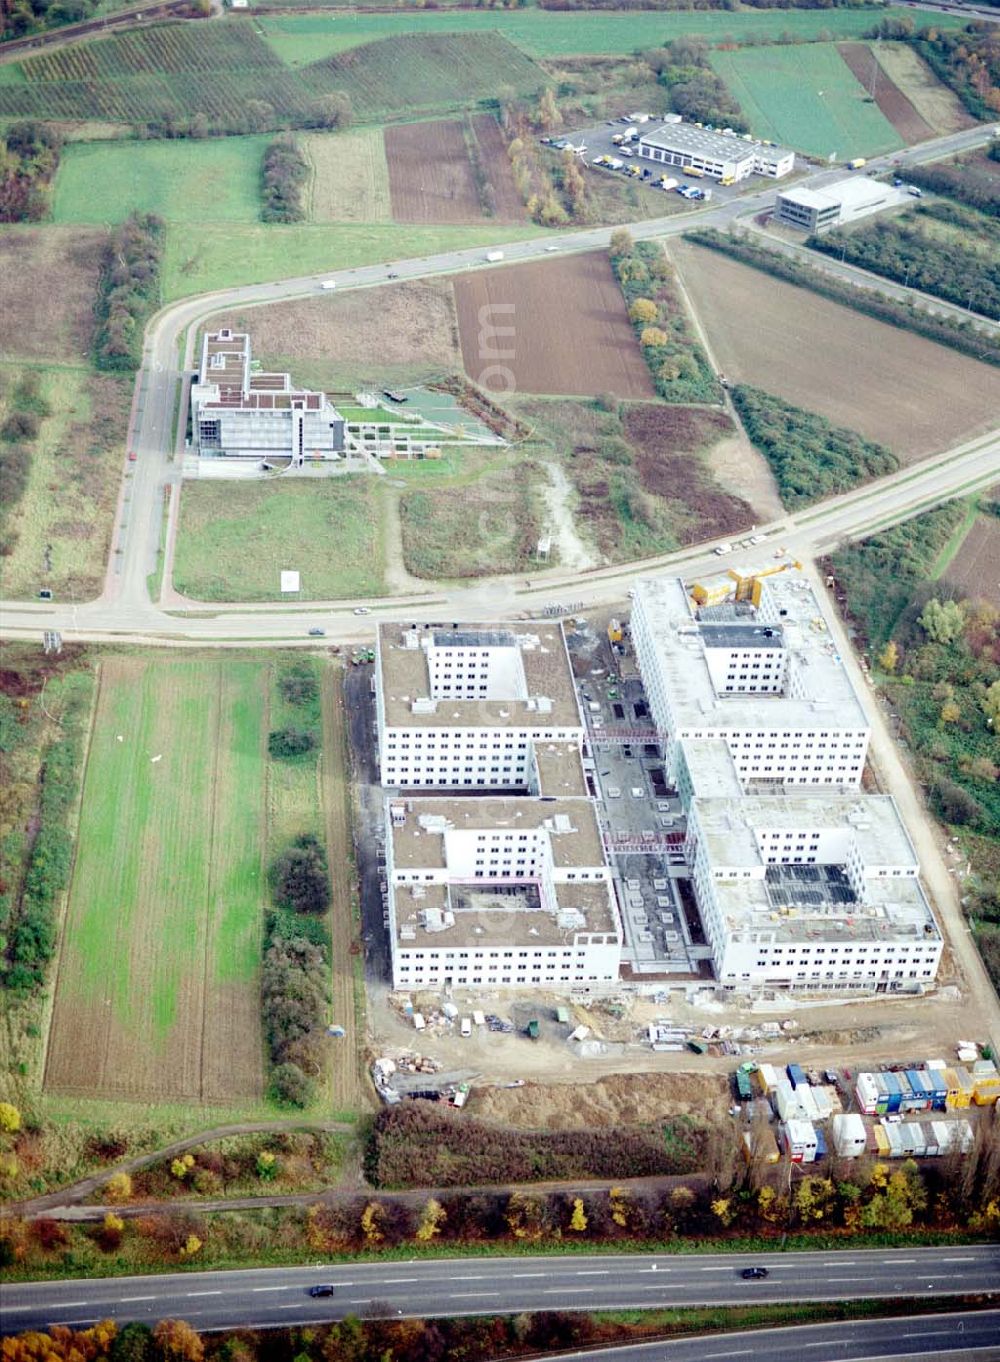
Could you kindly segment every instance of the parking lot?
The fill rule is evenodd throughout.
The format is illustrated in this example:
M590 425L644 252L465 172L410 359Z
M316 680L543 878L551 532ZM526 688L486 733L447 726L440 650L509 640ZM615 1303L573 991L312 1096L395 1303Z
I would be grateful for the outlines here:
M661 125L661 116L650 111L650 116L645 123L635 121L625 114L592 126L561 133L547 141L555 151L584 148L580 155L581 162L594 174L642 180L652 187L664 176L678 180L681 187L708 189L713 203L726 202L775 182L765 176L754 174L734 185L724 187L710 177L690 177L681 168L641 161L633 145L618 146L611 140L614 136L634 127L640 132L649 131ZM599 157L609 157L622 162L620 170L593 164Z

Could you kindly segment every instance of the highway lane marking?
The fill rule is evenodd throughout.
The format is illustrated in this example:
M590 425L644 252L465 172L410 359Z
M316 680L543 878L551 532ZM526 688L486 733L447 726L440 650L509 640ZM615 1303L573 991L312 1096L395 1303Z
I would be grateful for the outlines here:
M153 1295L144 1295L142 1296L135 1296L121 1299L121 1303L132 1303L144 1301L149 1301L157 1298Z
M495 1290L484 1290L464 1293L452 1293L446 1298L451 1299L462 1299L486 1296L491 1297L497 1294Z
M881 1260L882 1265L895 1265L914 1264L917 1260L914 1258L892 1258L894 1259Z
M264 1286L266 1287L250 1288L254 1293L258 1293L282 1291L292 1288L283 1286Z
M218 1290L211 1290L190 1292L186 1293L189 1298L196 1297L212 1296L221 1295L223 1291L216 1289Z
M476 1280L485 1280L488 1274L472 1274L470 1275L457 1275L451 1278L451 1280L467 1281Z
M954 1330L934 1330L932 1331L923 1331L906 1333L901 1336L904 1338L916 1338L938 1336L954 1336Z
M576 1272L576 1275L581 1276L610 1275L610 1270L584 1270ZM670 1270L668 1269L657 1269L660 1270Z
M966 1256L962 1257L949 1257L941 1259L942 1262L947 1263L972 1262L976 1261L975 1256Z
M410 1278L383 1279L379 1285L400 1284L406 1284L418 1282L421 1278L408 1277ZM451 1280L464 1280L481 1279L481 1278L454 1278Z

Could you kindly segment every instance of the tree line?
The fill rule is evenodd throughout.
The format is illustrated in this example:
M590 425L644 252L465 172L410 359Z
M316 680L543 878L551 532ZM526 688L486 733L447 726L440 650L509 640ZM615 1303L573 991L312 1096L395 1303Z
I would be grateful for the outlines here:
M876 290L858 289L851 284L757 243L744 233L723 233L714 229L694 228L686 233L686 239L729 256L773 276L844 304L866 315L921 335L988 363L1000 366L1000 340L993 334L976 330L971 322L931 313L914 303L890 298Z
M262 222L289 223L303 221L306 215L304 192L310 177L310 166L294 137L286 135L274 140L265 150L262 167Z
M685 310L676 288L674 272L661 247L655 242L634 242L627 229L619 229L612 233L609 251L610 262L629 309L629 316L658 394L667 402L721 402L721 389L705 354L689 327Z
M908 166L906 172L907 178L914 185L948 197L995 218L1000 217L1000 178L980 171L972 162L956 158L955 162ZM1000 139L991 144L988 154L992 160L1000 160Z
M57 937L59 897L68 886L72 862L73 841L68 820L78 791L90 691L89 681L66 684L58 735L44 747L39 770L33 839L29 843L19 898L3 895L0 925L3 933L2 982L12 997L26 998L40 993L46 982L48 965L54 953ZM16 744L16 729L10 729L3 741Z
M394 1188L512 1183L580 1178L648 1177L691 1173L703 1166L707 1137L706 1125L687 1117L676 1117L649 1127L629 1126L593 1130L531 1131L490 1125L424 1101L411 1101L382 1109L371 1124L365 1155L365 1172L373 1186Z
M6 405L6 413L0 427L0 557L11 554L16 543L15 513L26 488L31 468L35 442L40 432L42 422L50 413L49 405L41 390L38 372L25 369L8 391L4 391L0 379L0 394Z
M932 26L922 29L912 40L915 49L942 82L953 90L971 114L980 122L995 119L1000 111L1000 35L995 24L975 20L961 29L939 29Z
M311 832L296 836L272 862L268 877L272 903L266 915L261 992L262 1017L270 1067L271 1096L281 1105L302 1108L314 1101L316 1080L322 1073L326 1018L330 997L330 936L326 915L331 896L328 861L324 847ZM319 682L313 661L300 658L283 665L277 680L279 698L288 720L269 734L268 748L272 759L297 761L314 750L320 721Z
M165 237L165 223L156 215L134 213L112 233L104 251L96 305L95 361L99 369L115 371L132 371L140 366L145 323L160 303L160 275Z
M880 219L854 231L836 230L808 237L806 244L818 252L844 260L899 283L933 295L964 308L969 308L993 320L1000 319L1000 265L997 261L997 239L991 240L989 252L980 251L954 240L942 241L923 230L925 219L936 219L988 238L1000 238L1000 228L960 205L943 203L917 207L905 215Z
M59 164L62 141L61 135L50 125L29 120L12 124L8 129L0 146L0 222L11 223L41 221L49 212L49 190Z
M801 409L765 391L748 385L738 385L732 389L731 396L751 441L765 456L775 476L783 505L789 509L796 509L822 498L849 490L860 482L894 472L899 466L898 459L890 450L847 428L834 425L818 414Z

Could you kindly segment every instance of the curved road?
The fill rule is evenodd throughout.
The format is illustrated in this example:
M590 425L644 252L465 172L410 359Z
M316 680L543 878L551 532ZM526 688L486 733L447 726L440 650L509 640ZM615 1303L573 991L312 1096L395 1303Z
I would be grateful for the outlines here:
M4 1290L3 1330L13 1332L57 1323L78 1326L105 1318L152 1321L167 1317L183 1318L200 1330L288 1325L336 1319L350 1313L422 1317L507 1313L548 1309L595 1310L711 1304L745 1304L874 1298L915 1298L1000 1292L1000 1246L913 1249L705 1255L513 1257L378 1262L8 1285ZM769 1269L765 1281L743 1281L739 1271L749 1263ZM307 1295L310 1285L332 1283L336 1292L331 1300L316 1300Z
M241 287L181 301L162 311L149 326L136 393L129 441L139 460L127 465L104 592L98 600L84 604L2 603L2 632L9 637L38 637L43 629L59 629L69 638L164 643L176 642L281 643L305 640L307 629L317 623L342 642L370 634L349 612L354 602L287 606L188 606L167 611L149 600L146 577L156 569L165 488L179 489L183 435L175 441L174 426L183 372L191 367L191 346L198 323L220 309L316 295L320 275ZM899 520L957 494L989 485L1000 466L1000 431L768 527L791 550L807 557L839 541ZM526 588L521 578L452 592L384 599L378 606L390 614L437 614L444 603L472 618L557 603L569 597L588 605L621 600L627 581L642 572L677 567L695 569L711 563L710 544L676 554L579 576L559 571L537 575ZM384 285L390 271L404 281L484 266L482 248L328 274L343 289ZM660 238L681 233L694 223L725 228L745 214L759 211L772 201L772 187L701 212L630 225L636 239ZM576 252L607 247L612 229L598 227L504 246L505 263L544 258L555 249ZM931 159L987 143L991 130L980 127L922 144L906 153L909 160ZM843 172L821 168L803 182L818 187ZM824 267L857 280L859 273L832 261ZM890 156L871 161L872 170L891 166Z

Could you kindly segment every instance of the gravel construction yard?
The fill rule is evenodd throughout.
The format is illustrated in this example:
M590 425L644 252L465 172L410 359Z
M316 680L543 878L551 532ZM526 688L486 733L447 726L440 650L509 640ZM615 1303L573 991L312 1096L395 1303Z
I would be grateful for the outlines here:
M993 426L1000 407L1000 371L900 328L893 327L711 251L679 241L670 250L720 367L731 381L753 384L888 446L905 464L955 445Z
M489 391L592 396L606 390L624 398L648 398L654 395L650 376L628 320L621 292L603 252L557 260L484 270L454 280L463 360L468 376ZM483 344L484 318L495 327L512 329Z

